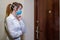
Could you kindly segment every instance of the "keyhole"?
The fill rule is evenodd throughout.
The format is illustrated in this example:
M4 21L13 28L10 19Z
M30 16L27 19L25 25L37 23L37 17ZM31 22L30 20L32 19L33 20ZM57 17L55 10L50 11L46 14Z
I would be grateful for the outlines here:
M49 14L51 14L51 12L53 11L49 10Z

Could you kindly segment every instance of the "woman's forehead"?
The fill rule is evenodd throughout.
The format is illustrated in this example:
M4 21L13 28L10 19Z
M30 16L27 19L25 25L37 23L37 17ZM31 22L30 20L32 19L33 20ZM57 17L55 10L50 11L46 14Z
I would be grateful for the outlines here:
M18 10L21 10L22 9L20 5L18 8ZM16 8L17 8L17 6L13 7Z

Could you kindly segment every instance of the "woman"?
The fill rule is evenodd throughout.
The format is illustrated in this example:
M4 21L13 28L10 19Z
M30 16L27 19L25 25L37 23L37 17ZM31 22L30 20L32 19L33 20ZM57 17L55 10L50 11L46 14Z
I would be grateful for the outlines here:
M10 4L7 6L6 15L5 20L6 18L5 23L5 27L8 37L7 36L8 40L21 40L21 36L24 34L25 30L25 25L23 21L22 20L21 13L22 15L22 9L23 7L21 3L13 2L14 3Z

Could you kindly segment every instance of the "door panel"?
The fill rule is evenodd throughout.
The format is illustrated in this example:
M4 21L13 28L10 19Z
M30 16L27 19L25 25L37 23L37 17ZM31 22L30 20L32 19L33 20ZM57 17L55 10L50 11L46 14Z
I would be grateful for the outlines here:
M45 32L46 30L46 8L47 10L46 6L46 2L48 1L44 0L35 0L36 4L34 5L36 6L35 9L35 18L36 20L34 21L38 20L39 21L38 25L38 39L37 40L46 40ZM37 26L35 24L35 29L36 31ZM36 36L37 34L35 34L35 40L36 40ZM38 23L34 23L36 24ZM36 7L37 7L37 8L36 9ZM36 11L37 11L37 12L36 13Z
M38 24L39 28L39 31L38 29L39 35L38 39L39 38L38 40L46 40L46 34L45 36L46 27L46 9L47 11L46 5L47 1L45 0L39 0L38 3L38 14L39 26Z
M54 21L55 19L54 23L55 21L54 26L54 34L55 32L54 36L54 40L59 40L59 0L54 0L53 6L54 14Z
M59 12L58 14L59 10L59 5L58 0L49 0L51 1L48 0L48 5L47 10L48 8L47 19L47 25L48 23L47 28L48 31L47 32L47 40L59 40ZM48 12L51 11L51 13Z
M58 40L59 40L59 0L35 0L34 6L35 4L35 10L34 8L35 12L35 17L34 15L35 22L34 20L35 24L34 32L35 34L34 33L35 37L34 39L36 40ZM39 36L38 37L38 39L37 39L37 35ZM36 30L38 31L38 34L37 33ZM38 24L37 22L38 19ZM37 29L38 26L38 30Z
M46 26L47 31L46 29L47 33L46 31L47 39L48 40L54 40L53 36L54 32L54 17L53 6L53 0L47 0L47 26L46 24L47 28Z

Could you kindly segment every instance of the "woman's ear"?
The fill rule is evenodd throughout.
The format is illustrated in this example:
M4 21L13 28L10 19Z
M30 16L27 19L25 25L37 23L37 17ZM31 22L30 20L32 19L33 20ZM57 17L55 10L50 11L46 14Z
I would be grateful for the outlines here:
M17 11L17 7L16 6L12 9L16 11Z

